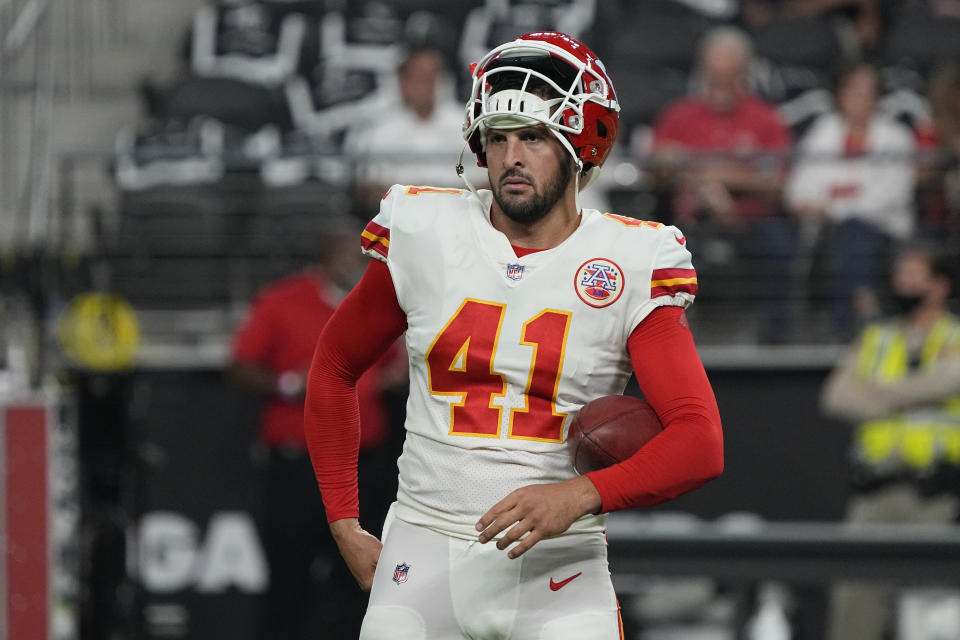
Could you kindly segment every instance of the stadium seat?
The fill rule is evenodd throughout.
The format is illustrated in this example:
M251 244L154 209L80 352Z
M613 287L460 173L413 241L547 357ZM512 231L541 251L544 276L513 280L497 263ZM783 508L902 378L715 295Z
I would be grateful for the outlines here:
M137 308L152 309L191 309L225 307L235 301L243 299L246 293L239 278L235 277L229 262L205 257L149 258L138 256L115 256L110 259L109 276L111 288L128 300Z
M187 121L196 116L209 116L221 122L241 128L249 132L255 132L269 123L288 130L292 125L291 116L283 93L280 89L270 88L231 78L222 78L187 76L162 93L158 107L160 116Z
M303 262L315 259L318 243L330 218L348 213L351 205L350 195L345 184L339 185L313 180L292 187L260 190L257 214L249 219L244 252L249 256Z
M310 82L299 77L291 81L284 87L293 121L297 129L317 138L333 140L340 140L347 129L359 120L376 116L387 101L386 86L391 74L360 69L351 69L325 65L317 68Z
M547 0L516 2L505 0L487 0L484 6L476 8L466 17L459 52L461 62L465 67L478 60L492 47L531 31L558 30L575 37L583 37L588 30L592 28L596 12L596 3L592 0L573 2L560 0L552 1Z
M887 64L917 69L925 77L939 61L960 54L960 18L937 17L920 14L907 14L899 17L891 26L883 52L883 58Z
M751 80L754 89L759 95L778 106L782 117L796 138L800 137L817 117L831 110L833 106L830 84L830 74L835 66L844 59L844 51L839 34L830 21L821 16L794 16L775 20L753 31L756 59L751 71Z
M264 4L270 7L271 11L276 15L283 16L294 13L303 15L312 21L316 21L324 15L327 11L332 10L340 5L343 0L259 0Z
M229 202L213 188L170 186L136 192L122 192L120 202L117 246L125 251L141 257L226 257L234 251L241 229L237 222L237 216L227 209Z
M115 142L114 178L120 190L129 191L143 190L166 185L186 185L211 184L221 179L224 173L223 156L223 124L209 118L197 117L185 121L170 118L156 119L142 126L138 133L129 128L122 128L117 134Z
M315 44L317 25L316 19L295 11L296 8L307 8L304 2L289 3L249 1L245 2L202 6L197 12L192 25L189 48L190 66L193 73L198 76L237 78L249 83L272 87L278 86L309 64L300 58L314 52L310 44Z
M458 2L451 2L447 0L392 0L391 6L401 18L406 19L415 14L422 12L426 12L442 17L452 25L456 25L454 30L459 31L469 12L476 7L483 4L483 0L462 0Z
M777 64L828 70L843 58L843 50L838 33L829 21L821 16L800 16L775 20L752 32L756 54Z
M621 131L625 133L640 124L652 124L661 110L671 102L687 94L687 76L683 71L666 67L650 67L637 64L626 64L624 60L616 59L613 64L607 66L620 98L621 112Z
M609 67L619 61L625 64L641 64L651 67L663 66L678 69L688 70L694 65L697 48L696 44L704 32L714 23L702 15L673 2L665 0L651 0L632 3L621 11L599 11L595 31L598 35L594 49Z

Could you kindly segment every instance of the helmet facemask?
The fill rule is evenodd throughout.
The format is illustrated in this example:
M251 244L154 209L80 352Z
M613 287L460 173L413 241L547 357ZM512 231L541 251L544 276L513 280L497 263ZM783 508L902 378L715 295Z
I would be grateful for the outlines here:
M486 72L475 107L480 109L476 116L481 146L485 150L487 129L513 129L541 125L546 126L558 139L572 156L577 155L565 134L579 134L582 129L582 108L573 98L569 88L578 85L583 72L577 72L565 88L546 74L534 67L552 60L549 56L542 56L538 59L502 60ZM571 110L575 115L564 118Z

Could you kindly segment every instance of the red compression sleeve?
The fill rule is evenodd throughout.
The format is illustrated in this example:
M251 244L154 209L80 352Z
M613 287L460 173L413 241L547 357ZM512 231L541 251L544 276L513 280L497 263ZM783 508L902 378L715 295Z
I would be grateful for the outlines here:
M650 506L676 497L699 486L723 472L723 443L720 417L713 391L698 355L682 309L678 307L663 307L655 310L637 326L628 341L628 348L640 388L664 425L664 430L631 457L613 466L587 474L601 495L603 512L641 506Z
M360 434L360 423L356 384L359 377L372 366L406 329L406 318L397 300L390 273L386 265L375 258L369 264L362 279L344 300L325 326L318 340L308 378L304 420L306 440L329 521L359 516L357 469Z

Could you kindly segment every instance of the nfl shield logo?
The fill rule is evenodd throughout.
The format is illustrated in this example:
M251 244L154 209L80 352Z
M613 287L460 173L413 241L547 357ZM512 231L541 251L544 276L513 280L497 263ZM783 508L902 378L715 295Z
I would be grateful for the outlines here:
M393 581L398 585L403 583L407 581L410 565L406 563L401 563L396 565L393 577Z
M520 264L507 264L507 277L513 280L520 280L522 276L524 270L524 266Z

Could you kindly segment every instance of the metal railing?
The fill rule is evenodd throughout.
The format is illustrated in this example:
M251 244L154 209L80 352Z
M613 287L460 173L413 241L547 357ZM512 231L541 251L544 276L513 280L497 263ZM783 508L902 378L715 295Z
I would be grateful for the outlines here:
M702 524L677 530L665 530L645 526L649 519L625 513L612 516L609 523L610 557L615 573L670 576L707 576L736 583L775 579L787 582L824 585L839 579L857 578L886 579L914 582L927 581L960 584L960 525L851 525L832 522L773 522L758 524L744 531L715 524Z
M689 237L695 265L702 279L701 292L690 319L699 330L698 341L711 350L710 358L721 364L757 360L756 354L743 348L756 343L755 334L771 298L767 256L717 258L709 253L729 239L704 232L695 239L699 221L675 221ZM777 257L784 261L779 303L792 321L788 336L780 342L795 345L773 360L777 366L806 365L822 366L835 358L836 347L850 337L835 333L832 321L834 265L829 265L829 246L816 255L803 236L808 230L802 220L785 212L781 202L773 213L784 226L795 225L791 255ZM662 180L655 175L660 163L652 159L637 160L622 153L610 158L599 183L590 189L607 194L615 212L635 217L664 220L656 214L671 215L676 185L668 179ZM915 154L878 157L877 162L897 162L924 169L925 175L915 188L913 209L923 222L925 233L934 233L945 246L960 241L960 212L952 211L942 192L944 175L955 170L955 157L938 149ZM233 212L228 204L209 215L270 215L269 211L256 212L258 197L245 195L295 193L301 186L276 187L262 183L250 158L236 151L223 150L222 160L229 176L231 164L241 168L246 175L242 200L250 210ZM70 173L86 163L99 163L106 167L115 157L111 153L83 151L61 158L62 179L60 216L88 215L84 203L71 201ZM324 156L327 163L348 167L346 177L339 176L337 189L348 193L357 187L363 174L348 156ZM191 185L183 194L196 193L206 200L219 194L233 202L239 199L230 195L230 182L222 180L209 184ZM734 154L738 160L781 164L788 172L793 155L750 157ZM683 163L707 162L732 156L714 153L687 155ZM135 208L139 197L150 199L151 189L125 192L126 206ZM100 250L115 242L116 227L106 226L100 240ZM941 219L934 220L925 206L930 198L941 200ZM131 212L122 210L104 213L109 220L120 221ZM77 221L60 221L59 229L76 228ZM65 246L67 237L50 238L56 246ZM891 253L878 256L879 263L889 263ZM321 158L300 157L308 166ZM178 187L171 185L159 189L168 193ZM404 167L416 160L404 155ZM187 219L182 233L191 234ZM885 276L881 273L878 289L883 287ZM381 164L389 164L390 158L380 158ZM305 205L304 196L295 200ZM325 209L318 201L317 212ZM456 186L455 175L449 186Z

